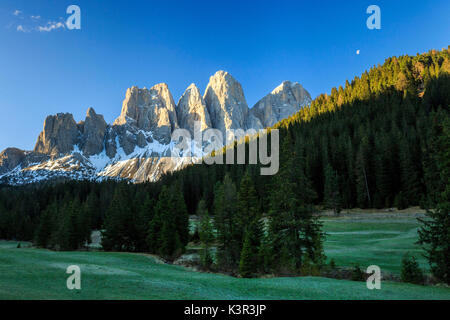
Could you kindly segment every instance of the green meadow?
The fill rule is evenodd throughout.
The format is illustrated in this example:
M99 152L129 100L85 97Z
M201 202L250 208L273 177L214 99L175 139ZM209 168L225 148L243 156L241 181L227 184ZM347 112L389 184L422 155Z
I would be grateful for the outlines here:
M407 253L414 256L425 273L429 272L429 268L426 260L423 255L423 251L420 246L416 244L417 238L417 232L419 225L415 214L394 214L391 216L375 214L362 214L355 216L353 215L340 218L324 218L324 229L327 234L325 245L325 252L329 261L332 257L338 266L353 266L357 264L365 268L370 265L378 265L382 271L399 275L401 271L401 262L403 255Z
M17 242L0 241L0 299L450 299L450 288L441 286L425 286L386 281L382 281L381 290L369 290L364 282L359 282L318 277L291 277L248 279L241 279L219 274L196 272L184 267L164 264L151 255L94 251L88 252L60 252L31 248L25 243L21 244L22 248L17 248ZM414 216L396 217L371 216L367 214L353 217L346 215L340 218L324 218L324 228L328 235L325 244L325 250L329 261L332 257L338 266L351 266L358 263L363 269L372 264L379 265L382 271L399 274L403 254L408 251L417 257L422 267L426 270L427 266L420 249L415 243L417 236L416 232L418 225ZM66 285L66 268L70 265L78 265L81 269L81 290L67 290Z

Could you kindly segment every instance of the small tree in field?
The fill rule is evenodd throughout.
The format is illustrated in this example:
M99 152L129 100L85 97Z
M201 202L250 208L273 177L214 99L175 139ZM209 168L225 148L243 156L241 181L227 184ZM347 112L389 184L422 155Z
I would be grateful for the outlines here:
M241 253L241 257L239 267L239 273L242 277L247 278L248 278L252 277L255 271L256 267L254 264L254 258L252 250L252 246L249 234L247 234L244 241L243 248Z
M406 254L403 258L402 262L402 266L401 275L402 281L412 283L419 284L423 283L424 278L422 270L419 267L419 265L416 260L414 256L410 257Z

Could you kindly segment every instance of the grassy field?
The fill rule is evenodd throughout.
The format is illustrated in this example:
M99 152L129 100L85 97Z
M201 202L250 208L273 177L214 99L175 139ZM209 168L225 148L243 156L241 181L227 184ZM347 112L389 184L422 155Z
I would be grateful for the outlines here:
M428 273L428 266L427 262L423 256L423 250L416 244L417 238L417 230L419 226L417 219L417 214L406 213L402 214L395 214L365 213L363 214L343 214L343 216L338 218L324 218L324 230L328 233L325 245L325 251L329 261L332 257L338 266L351 266L358 264L365 268L370 265L378 265L383 271L399 275L401 270L401 262L402 258L405 253L415 256L421 268Z
M151 256L125 253L87 252L58 252L29 248L17 248L17 242L0 241L0 299L450 299L450 288L412 285L408 284L383 281L381 290L368 290L365 283L316 277L240 279L222 275L195 272L183 267L163 264ZM340 218L325 218L325 228L329 235L325 245L327 255L335 259L338 265L350 265L358 263L364 268L371 264L378 264L384 270L395 273L399 272L401 258L405 251L419 253L419 249L415 246L417 224L413 217L393 218L386 222L386 217L368 216L344 216ZM66 267L74 264L80 266L82 273L82 289L78 291L71 291L66 288Z

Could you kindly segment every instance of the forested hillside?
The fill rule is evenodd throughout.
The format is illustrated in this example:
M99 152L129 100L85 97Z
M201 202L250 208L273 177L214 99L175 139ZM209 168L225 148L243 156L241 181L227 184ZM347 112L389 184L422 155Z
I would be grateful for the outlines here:
M313 100L311 106L303 109L295 115L274 126L280 130L281 166L293 155L300 158L288 165L302 167L316 194L315 204L322 204L326 207L361 208L408 207L408 206L433 204L446 182L440 181L436 156L439 148L436 142L442 131L442 125L449 116L450 108L450 54L448 49L415 56L390 57L382 66L375 67L342 87L332 89L331 94L324 94ZM164 180L183 179L186 200L191 214L203 195L212 206L212 187L217 180L222 180L226 172L230 173L234 181L239 182L245 170L244 166L232 165L204 166L192 166ZM276 177L260 177L258 168L249 168L250 173L257 189L263 212L268 212L270 194L277 189Z

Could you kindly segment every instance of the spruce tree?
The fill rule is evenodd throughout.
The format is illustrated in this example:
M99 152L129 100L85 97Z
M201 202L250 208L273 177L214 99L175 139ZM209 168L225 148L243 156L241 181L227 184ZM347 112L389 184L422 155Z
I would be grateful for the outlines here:
M341 211L341 197L339 189L338 179L337 172L333 170L330 164L327 164L325 171L325 176L324 199L325 208L332 209L335 215L339 215Z
M128 231L131 231L128 227L131 222L130 205L126 187L126 184L120 184L115 190L111 203L107 211L105 219L104 228L102 232L102 245L105 250L111 250L122 251L131 249L131 243L130 239L131 235Z
M244 241L243 248L241 254L239 266L239 273L242 277L247 278L249 278L253 276L256 271L257 267L255 264L254 257L254 248L252 248L252 242L249 233L247 233Z
M241 244L239 241L241 233L236 217L237 205L237 194L235 185L228 173L224 179L223 183L217 183L214 190L214 217L215 227L217 231L217 242L218 246L217 251L217 257L218 265L225 270L234 271L238 268Z
M164 185L158 197L158 200L155 206L155 212L153 218L150 223L147 238L147 244L150 252L153 253L159 254L161 246L162 240L162 227L166 212L171 212L171 205L170 200L171 197L169 188Z
M166 259L173 260L183 252L188 238L188 218L186 208L182 198L183 197L178 186L174 185L169 187L163 186L155 207L155 214L149 226L147 240L147 244L150 252L159 254Z
M209 214L205 202L202 198L198 205L197 214L200 218L199 235L200 241L202 245L202 250L200 255L201 257L201 263L204 268L209 269L213 262L213 258L211 252L211 247L214 241L214 237L213 228Z
M56 200L47 206L47 208L43 212L40 217L40 222L38 227L36 231L35 242L38 247L46 248L50 245L51 237L55 227L54 224L54 220L57 215L57 207Z
M279 171L275 177L272 189L270 205L269 236L269 248L266 258L270 269L277 271L288 265L288 261L290 254L287 249L288 224L290 211L293 211L297 204L297 200L294 192L295 184L292 180L291 170L292 162L292 141L288 134L283 141L282 148L283 152L280 157L280 167ZM297 253L301 258L302 252Z
M101 222L103 219L101 210L100 210L98 198L95 192L90 192L84 204L84 209L86 216L90 216L90 223L91 223L90 227L94 229L99 229L101 226Z
M81 209L79 201L77 199L68 203L63 207L62 218L60 224L60 228L57 237L57 243L60 249L66 251L72 251L81 248L84 243L84 236L83 231L80 224L80 213Z
M155 212L155 208L156 202L154 198L148 194L146 194L145 199L141 207L140 206L141 215L146 222L147 224L151 221L154 216Z
M433 113L430 116L430 120L426 124L426 134L423 140L423 157L424 179L426 190L426 195L427 199L426 204L427 207L434 207L439 203L441 194L445 188L445 184L441 181L439 169L439 155L441 151L439 139L442 133L442 126L440 119L445 118L445 112Z
M241 182L238 194L237 210L236 219L239 230L238 238L236 239L241 244L241 249L247 233L252 233L251 245L256 247L256 251L259 244L263 230L262 231L261 216L259 210L259 205L257 195L252 181L247 170ZM251 228L256 230L248 230Z
M424 246L427 258L434 276L445 283L450 284L450 182L450 116L443 121L442 129L442 133L439 140L440 151L438 155L439 164L438 165L441 181L445 188L440 197L439 203L435 210L428 210L426 218L418 220L423 224L419 230L419 243Z
M155 209L155 214L148 226L148 231L146 239L148 251L155 254L159 253L159 249L161 241L161 237L162 219L161 214Z
M93 202L92 200L88 201L88 199L84 204L80 204L79 220L81 236L84 242L91 243L91 237L94 213L95 211L92 206ZM88 198L89 200L89 195Z
M356 173L357 181L356 179L357 201L357 205L361 208L366 208L371 206L372 202L372 193L369 182L369 163L368 154L370 150L368 138L365 134L362 138L361 144L359 150L357 154L356 163Z
M137 219L136 224L136 229L138 234L139 242L139 246L142 251L149 251L148 242L148 236L150 224L155 215L155 208L156 202L154 198L147 193L142 204L138 209Z
M402 139L400 147L401 171L401 177L402 189L405 203L406 207L417 205L419 204L420 195L422 194L422 187L419 178L419 170L417 167L417 163L413 160L412 155L411 149L406 139Z
M405 254L402 260L401 278L403 282L406 282L418 284L422 284L424 279L423 273L419 266L415 257L414 256L410 257L406 254Z
M173 210L172 209L172 214L174 215L177 228L177 232L180 240L182 244L183 250L184 252L184 247L188 244L189 238L189 217L181 185L181 182L177 182L172 189L172 197L171 201Z
M168 260L172 261L178 256L182 253L184 247L180 239L180 235L177 231L177 227L175 218L172 212L167 211L163 214L162 219L161 233L160 238L159 253L162 257Z
M283 271L298 272L302 266L304 256L306 253L308 259L319 264L323 258L321 225L317 218L313 216L314 210L313 202L315 195L308 180L303 171L304 165L304 159L298 149L294 151L295 147L292 143L289 133L283 140L282 148L286 154L282 154L280 161L280 169L274 180L273 191L271 198L271 205L269 229L270 245L271 246L270 255L271 262L269 263L274 271Z

